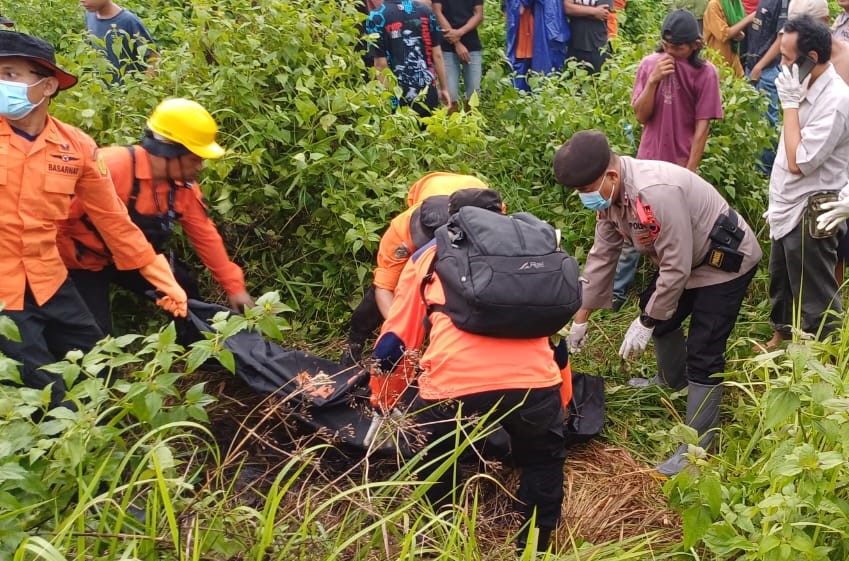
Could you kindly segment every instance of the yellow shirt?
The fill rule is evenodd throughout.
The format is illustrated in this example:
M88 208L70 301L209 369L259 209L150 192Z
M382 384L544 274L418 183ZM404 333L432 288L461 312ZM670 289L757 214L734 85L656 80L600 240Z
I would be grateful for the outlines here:
M725 60L732 69L737 77L744 77L744 72L738 54L733 51L731 39L728 34L729 28L720 0L710 0L704 15L703 24L703 34L707 46L717 51Z

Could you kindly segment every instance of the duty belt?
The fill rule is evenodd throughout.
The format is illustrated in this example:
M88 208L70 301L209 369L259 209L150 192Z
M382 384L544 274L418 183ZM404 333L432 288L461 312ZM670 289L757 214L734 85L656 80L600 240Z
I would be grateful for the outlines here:
M729 207L727 213L719 215L714 224L709 235L711 244L701 265L707 265L728 272L734 273L739 272L744 256L738 249L746 231L740 227L738 217L735 211Z

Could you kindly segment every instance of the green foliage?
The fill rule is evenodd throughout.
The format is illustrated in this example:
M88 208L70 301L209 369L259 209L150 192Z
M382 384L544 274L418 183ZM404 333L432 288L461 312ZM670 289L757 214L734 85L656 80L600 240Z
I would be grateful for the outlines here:
M660 30L661 24L669 9L667 2L654 0L628 0L624 13L619 15L620 33L621 37L632 44L657 44L660 38Z
M126 2L146 22L157 40L160 54L155 77L109 89L101 79L108 63L82 37L83 10L66 2L48 0L33 8L9 10L21 27L58 41L63 65L81 76L80 85L58 96L51 110L59 117L88 131L101 144L132 142L139 138L147 114L162 97L189 96L207 106L218 120L227 157L208 163L202 182L214 216L253 291L280 289L287 304L298 311L297 335L312 340L332 334L343 326L349 309L369 281L379 237L391 217L404 208L407 187L424 173L440 169L480 175L503 193L509 209L534 211L563 229L565 246L580 257L588 249L593 217L574 200L565 200L550 173L550 160L556 147L575 131L587 128L603 129L620 152L633 155L635 147L623 128L627 124L640 133L629 104L636 65L654 44L619 42L613 62L597 77L571 66L562 76L532 78L533 96L514 91L503 54L504 24L498 4L490 0L482 33L488 63L479 110L447 116L440 110L421 127L416 117L406 109L391 115L388 93L369 76L355 47L361 15L348 3L275 2L271 0L194 1L180 4ZM758 100L745 83L724 77L726 119L714 126L701 172L736 203L756 203L764 184L752 171L763 129L757 118ZM661 9L644 0L630 0L622 35L656 34Z
M148 337L132 335L104 339L87 354L73 350L61 361L44 368L62 376L69 388L64 405L49 410L50 387L41 390L0 385L0 551L1 558L32 559L27 553L46 559L63 559L72 551L75 558L117 559L118 535L126 551L145 559L158 559L159 550L178 547L184 540L180 526L206 498L203 485L205 472L222 461L206 425L208 421L207 408L215 402L202 381L187 380L196 367L213 356L232 369L232 355L222 349L227 336L249 329L259 329L274 337L287 327L279 314L290 310L273 294L265 294L244 316L217 315L212 322L218 332L186 351L175 343L176 333L173 323ZM222 522L220 507L204 511L204 521L220 535ZM227 544L207 536L210 551L228 551ZM103 549L113 552L100 558Z
M837 343L797 342L782 350L760 355L745 362L745 380L725 383L737 388L732 422L724 427L723 450L719 463L696 459L694 466L666 484L670 499L683 512L685 548L700 542L718 559L763 560L770 561L843 559L849 556L849 504L845 498L849 484L849 382L849 356L846 343L848 332L845 326Z
M215 400L204 391L204 383L195 384L183 393L175 385L181 375L173 370L175 364L174 325L146 338L131 336L105 340L84 356L78 352L70 352L66 360L47 367L71 383L67 398L74 408L60 407L45 412L51 391L0 386L0 428L3 434L0 470L0 550L7 559L25 536L53 532L52 544L74 543L70 535L87 529L104 533L112 522L120 523L127 513L120 512L138 498L152 492L151 482L158 479L159 491L178 491L173 502L180 502L197 474L197 468L185 463L185 451L191 448L200 460L204 454L203 431L196 421L207 421L205 407ZM99 514L95 520L75 520L86 512ZM148 471L151 463L156 467L155 473ZM115 503L103 502L106 495Z
M69 394L85 410L54 409L36 423L30 415L45 408L46 393L0 386L0 542L4 559L17 547L18 559L218 559L365 558L391 540L409 559L416 555L415 531L425 529L458 551L438 551L445 558L477 558L474 509L461 524L448 524L434 513L421 514L409 497L423 493L412 477L413 464L381 484L357 482L327 501L305 500L304 512L275 509L319 451L306 449L281 468L262 509L230 505L235 490L222 472L205 485L200 464L221 462L203 427L211 398L201 382L185 388L179 381L213 355L232 370L232 357L222 350L223 336L254 324L275 338L294 335L312 342L339 332L358 293L368 284L379 237L389 220L404 207L407 187L425 172L441 170L478 174L502 193L510 211L529 210L560 227L565 247L581 259L590 248L594 217L553 183L550 160L557 147L576 131L593 127L605 131L618 153L634 155L640 130L629 104L638 61L654 49L665 8L658 1L631 0L620 18L622 38L609 65L595 77L571 64L562 76L531 76L532 94L514 91L504 56L504 24L497 1L489 0L482 33L487 67L478 109L449 116L442 111L421 122L407 109L391 114L388 92L373 79L356 49L362 17L351 3L259 0L125 2L144 19L159 45L155 77L111 88L102 80L108 64L83 37L83 11L74 3L46 0L35 5L19 2L3 8L23 29L47 38L59 47L61 64L81 77L80 85L56 97L53 114L86 130L101 144L134 142L140 137L146 116L160 99L175 96L193 97L214 112L228 156L208 164L202 181L213 215L254 292L277 288L284 297L266 296L243 319L215 320L221 335L195 344L188 354L176 347L171 327L149 337L109 339L86 356L73 355L52 368L70 381L85 373ZM810 346L746 363L752 379L742 384L719 466L701 460L667 486L671 499L683 511L685 547L703 545L719 559L846 558L846 430L845 353ZM700 171L759 230L766 180L755 171L755 161L771 135L760 116L764 101L745 83L720 70L725 119L714 123ZM612 393L613 425L641 445L661 440L657 416L668 409L667 396L621 390ZM649 537L604 548L574 545L573 558L656 559ZM593 370L614 369L618 324L597 330L603 352L585 359ZM15 379L15 364L0 357L0 379ZM347 513L328 528L320 514L334 509ZM276 314L296 309L292 326ZM127 513L130 507L146 514L144 523ZM116 382L107 387L97 375L108 373ZM0 319L0 335L15 336Z

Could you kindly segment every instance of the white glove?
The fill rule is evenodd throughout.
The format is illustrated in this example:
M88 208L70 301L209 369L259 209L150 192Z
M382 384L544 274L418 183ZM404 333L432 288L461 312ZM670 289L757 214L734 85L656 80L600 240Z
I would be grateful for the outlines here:
M781 66L780 75L775 79L775 84L782 107L784 109L798 108L804 96L811 78L810 73L801 84L800 84L798 65L794 63L791 67Z
M849 217L849 198L831 202L826 202L821 204L821 208L828 210L820 214L817 218L817 229L825 231L835 229L841 223Z
M636 358L642 354L645 350L655 327L648 327L644 326L638 317L632 322L627 331L619 350L619 355L626 360L630 358Z
M576 354L581 351L586 342L587 336L588 322L580 323L572 322L568 335L568 344L570 353Z

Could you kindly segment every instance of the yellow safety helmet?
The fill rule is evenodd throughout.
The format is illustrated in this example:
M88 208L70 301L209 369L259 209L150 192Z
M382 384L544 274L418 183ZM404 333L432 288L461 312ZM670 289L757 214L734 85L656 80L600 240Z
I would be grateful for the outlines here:
M154 133L167 140L181 145L194 154L205 159L216 159L224 156L225 150L214 141L218 128L216 122L207 110L196 102L186 99L178 98L164 100L156 107L147 121L147 127Z

